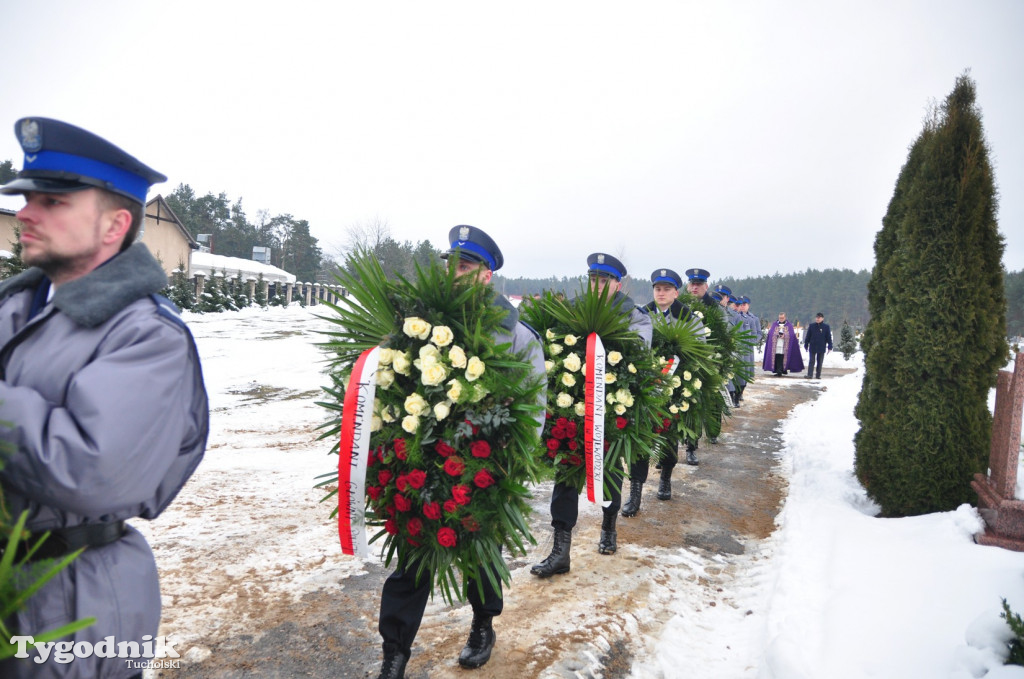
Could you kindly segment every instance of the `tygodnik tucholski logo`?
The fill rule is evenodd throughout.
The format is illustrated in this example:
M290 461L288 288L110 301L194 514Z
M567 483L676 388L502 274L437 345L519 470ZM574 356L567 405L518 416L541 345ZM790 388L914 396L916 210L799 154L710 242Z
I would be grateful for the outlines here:
M144 634L141 645L138 641L116 641L114 636L108 636L94 645L88 641L80 641L36 642L33 636L27 635L11 637L10 644L17 647L16 658L30 658L29 646L35 647L36 655L32 660L40 665L51 659L58 664L67 664L78 658L86 658L94 656L102 658L122 658L130 669L155 669L180 668L180 657L174 646L177 641L168 639L164 636L154 637Z

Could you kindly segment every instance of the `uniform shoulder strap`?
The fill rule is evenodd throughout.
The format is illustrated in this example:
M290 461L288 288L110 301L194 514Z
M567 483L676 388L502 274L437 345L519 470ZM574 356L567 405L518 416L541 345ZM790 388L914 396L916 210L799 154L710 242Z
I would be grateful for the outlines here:
M187 330L187 325L181 317L179 310L176 305L167 298L157 293L154 293L149 296L156 306L156 310L159 315L169 320Z
M531 326L526 322L520 319L518 323L523 326L539 341L541 338L539 332Z

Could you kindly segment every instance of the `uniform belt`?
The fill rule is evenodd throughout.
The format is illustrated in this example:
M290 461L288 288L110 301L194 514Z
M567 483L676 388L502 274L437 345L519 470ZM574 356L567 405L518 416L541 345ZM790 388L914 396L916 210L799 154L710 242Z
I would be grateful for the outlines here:
M98 547L110 544L118 540L128 531L124 521L114 521L112 522L83 524L71 527L52 529L49 536L31 556L30 561L59 558L84 547ZM28 555L29 545L36 542L37 538L33 537L19 542L14 561L19 562Z

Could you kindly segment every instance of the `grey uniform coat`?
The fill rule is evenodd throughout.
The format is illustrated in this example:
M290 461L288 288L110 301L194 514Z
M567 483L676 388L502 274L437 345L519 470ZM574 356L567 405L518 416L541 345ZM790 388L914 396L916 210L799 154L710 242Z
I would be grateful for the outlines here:
M519 312L504 296L497 294L494 303L509 312L501 323L501 331L493 336L497 344L510 343L512 353L519 355L533 367L533 375L545 386L540 391L538 398L538 405L542 406L538 414L537 433L539 438L543 430L545 419L543 414L546 403L546 370L543 349L536 331L524 323L519 321Z
M62 285L31 321L28 313L44 275L34 268L0 284L0 418L13 426L0 429L0 439L16 447L0 477L11 514L29 513L28 528L34 532L96 522L156 517L175 496L203 457L208 431L208 405L198 356L192 337L172 306L161 306L151 295L164 287L166 276L144 245L136 244L87 275ZM110 545L91 547L28 601L14 623L20 633L35 634L84 617L95 617L97 623L74 634L73 641L142 641L143 634L157 636L161 605L156 565L150 546L139 532L129 527L126 535ZM126 677L139 673L122 659L78 658L64 665L53 662L53 653L44 665L31 659L0 661L0 677Z

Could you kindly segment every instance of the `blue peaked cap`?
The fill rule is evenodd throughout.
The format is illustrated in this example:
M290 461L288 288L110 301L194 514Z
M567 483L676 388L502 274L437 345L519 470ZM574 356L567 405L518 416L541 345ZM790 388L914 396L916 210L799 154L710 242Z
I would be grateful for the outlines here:
M659 283L666 283L672 285L678 289L682 287L682 279L677 273L670 269L658 269L653 272L650 277L652 285Z
M685 271L688 280L697 280L706 282L711 275L708 271L698 268L692 268Z
M0 194L21 194L32 191L47 193L65 193L92 188L100 188L123 196L144 205L149 186L166 181L167 177L142 163L135 158L99 136L70 124L47 118L22 118L15 123L15 134L25 154L23 168L14 180L0 188Z
M620 280L627 275L626 267L618 259L611 255L604 253L593 253L587 257L588 273L595 273L610 276Z
M445 260L457 253L459 258L486 264L491 271L497 271L503 264L503 256L495 241L482 230L476 227L467 225L459 225L452 228L449 233L450 250L440 256Z

